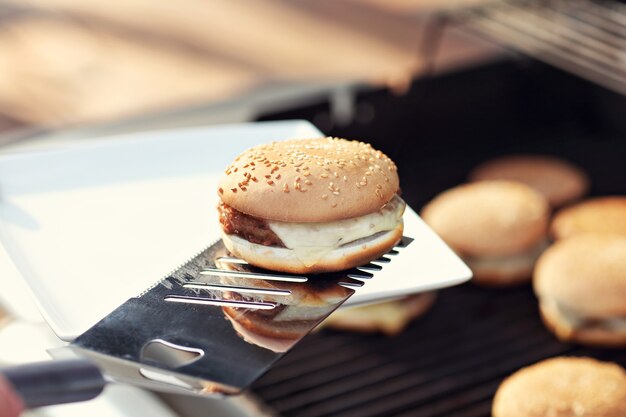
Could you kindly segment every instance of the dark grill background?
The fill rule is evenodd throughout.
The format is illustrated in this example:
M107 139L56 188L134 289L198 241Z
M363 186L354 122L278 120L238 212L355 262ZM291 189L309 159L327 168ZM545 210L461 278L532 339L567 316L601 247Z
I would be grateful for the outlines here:
M253 391L282 416L314 417L425 416L468 417L489 415L492 396L503 378L523 366L556 355L588 355L626 365L626 350L589 349L560 343L541 325L535 298L529 286L505 290L489 290L468 285L442 290L434 309L396 338L325 331L309 336L254 386ZM319 125L328 134L370 141L393 157L399 165L404 197L414 208L418 208L440 191L464 181L469 169L479 162L495 155L513 152L538 152L562 156L584 167L591 176L594 195L626 194L626 100L561 72L531 61L502 63L455 75L417 82L408 95L397 97L385 91L362 92L357 103L374 111L374 119L367 122L356 121L348 126ZM323 103L267 117L262 119L304 118L312 121L327 120L328 104Z

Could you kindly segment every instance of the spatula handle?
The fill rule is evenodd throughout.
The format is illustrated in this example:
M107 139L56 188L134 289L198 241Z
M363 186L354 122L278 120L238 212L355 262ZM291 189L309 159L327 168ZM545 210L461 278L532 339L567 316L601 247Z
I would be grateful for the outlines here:
M7 379L20 396L26 408L31 408L66 403L84 401L94 398L101 393L106 383L98 367L87 361L81 360L66 360L62 361L48 361L0 369L0 373Z

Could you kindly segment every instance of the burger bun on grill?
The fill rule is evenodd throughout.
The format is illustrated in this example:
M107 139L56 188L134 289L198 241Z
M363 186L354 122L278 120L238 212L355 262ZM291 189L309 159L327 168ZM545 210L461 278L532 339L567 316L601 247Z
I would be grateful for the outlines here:
M507 181L482 181L458 186L441 193L425 206L421 213L423 219L454 250L464 259L474 274L474 282L481 284L495 286L507 286L526 282L530 280L535 259L546 244L546 234L549 212L549 207L544 197L528 185Z
M539 299L541 315L547 327L555 333L559 339L584 344L614 347L626 347L626 237L617 235L600 235L586 234L558 241L543 253L538 261L535 269L533 281L535 293Z
M473 170L469 176L470 181L480 181L503 180L519 182L529 185L546 197L551 207L557 208L578 200L586 194L589 188L589 181L586 174L581 169L562 159L544 155L507 155L484 162Z
M519 370L503 381L496 393L492 408L492 417L574 417L578 416L601 417L619 417L626 416L626 373L622 367L616 364L583 357L558 357L545 360Z
M550 234L556 240L587 233L608 234L618 234L626 236L626 197L620 196L613 196L609 197L601 197L590 199L572 206L565 208L558 212L552 221L550 228Z

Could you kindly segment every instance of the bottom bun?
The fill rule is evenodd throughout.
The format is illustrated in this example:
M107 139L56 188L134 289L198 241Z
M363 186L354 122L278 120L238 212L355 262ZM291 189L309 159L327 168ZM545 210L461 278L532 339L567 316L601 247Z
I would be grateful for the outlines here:
M311 274L340 271L366 264L371 261L380 257L394 247L402 239L403 227L401 222L395 229L344 245L325 254L314 264L307 266L298 258L295 251L287 248L267 246L252 243L235 235L230 235L222 232L222 238L225 245L231 253L252 265L270 270L300 274Z
M413 320L421 316L431 308L436 299L436 292L427 292L392 301L337 310L333 313L322 323L322 327L326 327L340 330L367 333L383 333L389 336L397 335Z
M626 347L626 330L618 331L611 330L598 327L576 327L571 325L567 318L560 314L558 310L544 307L540 304L540 311L542 320L549 330L556 335L559 340L567 342L574 342L585 345L616 348Z

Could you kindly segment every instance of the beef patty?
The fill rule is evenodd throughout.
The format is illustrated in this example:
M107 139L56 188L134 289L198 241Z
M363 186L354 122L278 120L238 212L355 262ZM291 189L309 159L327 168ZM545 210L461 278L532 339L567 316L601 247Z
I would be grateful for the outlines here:
M233 208L220 201L218 208L220 223L225 233L232 235L236 235L250 242L264 246L285 247L285 246L278 236L271 230L267 222L262 219L248 215Z

